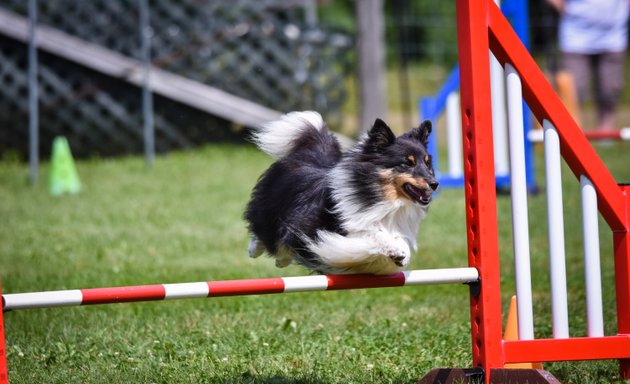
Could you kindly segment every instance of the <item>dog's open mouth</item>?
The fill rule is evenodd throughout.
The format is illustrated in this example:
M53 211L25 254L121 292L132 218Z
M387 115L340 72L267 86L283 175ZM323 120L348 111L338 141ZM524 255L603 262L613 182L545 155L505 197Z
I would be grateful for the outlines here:
M405 193L414 201L422 205L428 205L431 201L431 192L428 188L426 189L421 189L414 186L406 182L403 186Z

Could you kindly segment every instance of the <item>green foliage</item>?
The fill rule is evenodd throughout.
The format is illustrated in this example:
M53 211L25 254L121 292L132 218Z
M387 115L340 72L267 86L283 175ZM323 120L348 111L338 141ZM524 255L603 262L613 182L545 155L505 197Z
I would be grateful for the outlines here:
M404 0L398 0L394 2L384 2L385 35L388 61L393 63L400 61L400 55L404 54L408 61L437 63L449 67L453 66L457 59L457 43L455 3L450 1L439 2L427 0L414 1ZM346 0L336 1L322 3L318 8L319 17L323 24L355 33L357 29L355 13L355 1Z
M6 314L6 338L11 383L133 383L412 383L433 367L466 367L471 365L467 287L458 285L436 286L189 300L20 311ZM26 183L26 165L13 162L0 162L0 263L4 292L12 292L297 275L307 272L297 267L277 270L270 259L248 259L246 249L248 240L242 213L257 177L270 163L270 159L249 146L209 146L200 150L157 157L153 170L147 171L141 158L79 161L77 167L84 189L78 195L51 197L44 182L32 189ZM443 190L434 203L420 233L420 248L411 265L413 269L462 266L466 264L465 204L462 190ZM573 175L564 168L565 206L572 336L585 334L579 210L579 189ZM537 338L551 335L544 193L530 197L530 221ZM545 364L564 383L614 383L618 370L615 362ZM500 197L499 208L504 306L513 291L509 199ZM615 333L611 235L601 222L606 332ZM600 151L618 181L630 180L630 170L627 166L627 144L615 144ZM48 165L42 166L42 178L48 174Z

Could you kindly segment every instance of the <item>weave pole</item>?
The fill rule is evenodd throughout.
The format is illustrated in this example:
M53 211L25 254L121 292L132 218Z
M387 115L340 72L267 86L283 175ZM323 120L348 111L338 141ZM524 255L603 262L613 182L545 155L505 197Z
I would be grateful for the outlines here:
M271 294L295 292L343 290L457 283L475 283L480 279L476 268L449 268L445 269L411 270L390 275L322 275L218 281L99 288L7 294L2 294L3 312L11 310L118 303L194 298Z

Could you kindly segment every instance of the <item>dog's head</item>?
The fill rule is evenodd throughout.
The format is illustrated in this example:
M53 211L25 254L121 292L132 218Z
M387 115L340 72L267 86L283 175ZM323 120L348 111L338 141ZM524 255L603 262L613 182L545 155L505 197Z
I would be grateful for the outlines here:
M437 189L439 184L435 177L431 157L427 150L428 138L432 130L431 122L426 120L417 127L400 136L396 137L388 125L380 119L376 119L375 123L368 133L368 136L363 145L363 153L369 157L371 163L377 166L379 179L383 191L383 195L387 200L404 199L410 200L423 206L428 206L431 201L432 193Z

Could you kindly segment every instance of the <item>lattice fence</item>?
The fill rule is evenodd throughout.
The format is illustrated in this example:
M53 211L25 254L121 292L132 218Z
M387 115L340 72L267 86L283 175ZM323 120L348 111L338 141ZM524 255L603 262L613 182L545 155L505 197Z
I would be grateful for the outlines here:
M345 97L344 77L353 66L350 59L353 40L347 35L306 23L301 4L288 1L274 0L201 1L197 0L150 0L151 44L152 63L159 68L184 76L280 111L315 109L321 111L332 121L340 118L341 105ZM141 90L40 51L39 62L41 152L49 151L50 138L58 134L66 135L77 155L134 153L142 150ZM39 22L135 59L140 59L139 2L131 0L39 0ZM0 35L0 112L0 153L13 148L25 153L27 144L27 51L25 45ZM210 141L240 138L244 134L228 122L159 97L154 98L156 145L158 151L191 146ZM24 16L28 14L25 0L5 0L0 7Z

